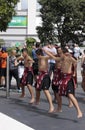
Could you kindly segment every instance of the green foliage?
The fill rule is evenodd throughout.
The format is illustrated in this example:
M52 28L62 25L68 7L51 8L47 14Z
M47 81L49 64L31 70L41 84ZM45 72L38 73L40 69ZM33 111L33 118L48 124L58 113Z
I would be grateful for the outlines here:
M14 47L8 47L7 50L8 54L10 55L12 51L12 50L16 50L16 48Z
M2 39L0 39L0 47L5 44L5 41Z
M36 39L32 38L26 38L26 41L27 47L31 47L36 41Z
M11 20L13 15L14 17L15 13L15 7L17 3L19 0L0 0L0 31L6 31L6 30L8 26L8 24Z
M56 36L57 36L62 45L63 45L69 41L72 40L74 42L79 43L79 37L83 37L83 33L85 33L85 0L49 0L38 0L41 6L40 12L41 12L42 21L42 25L41 27L37 27L38 33L40 40L45 42L48 38L49 41L51 37L51 41L53 42ZM80 33L75 33L79 31Z

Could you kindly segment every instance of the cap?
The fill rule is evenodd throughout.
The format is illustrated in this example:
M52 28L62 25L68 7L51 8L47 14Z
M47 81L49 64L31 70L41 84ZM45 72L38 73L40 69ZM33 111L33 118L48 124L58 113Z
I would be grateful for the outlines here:
M6 51L6 47L2 47L2 51Z

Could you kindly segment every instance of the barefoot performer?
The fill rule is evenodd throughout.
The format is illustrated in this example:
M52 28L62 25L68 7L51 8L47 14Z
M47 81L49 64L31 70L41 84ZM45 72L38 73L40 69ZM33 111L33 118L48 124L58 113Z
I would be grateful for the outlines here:
M22 89L22 93L20 97L24 97L25 95L25 89L24 91L26 85L30 93L31 97L31 99L29 103L34 103L34 94L32 86L33 82L33 76L32 65L34 61L32 59L28 54L28 50L29 49L25 48L23 49L22 50L22 55L24 55L20 57L16 60L24 60L24 68L25 66L24 71L20 84Z
M37 75L36 91L36 104L40 103L39 102L40 96L40 91L43 90L46 97L49 103L49 111L47 112L52 113L54 111L54 107L52 102L52 98L49 91L50 83L50 77L48 73L48 59L51 57L47 56L44 56L43 53L42 49L38 49L36 52L38 59L39 73L38 77Z
M52 85L52 89L54 93L54 97L56 102L57 102L58 106L57 109L54 110L54 112L62 112L62 100L61 95L60 97L58 91L59 93L59 82L61 79L61 73L62 75L61 68L61 61L56 62L58 61L56 61L55 68L53 74ZM57 48L57 53L58 53L61 51L61 47ZM59 57L59 54L58 54L55 56L58 57Z

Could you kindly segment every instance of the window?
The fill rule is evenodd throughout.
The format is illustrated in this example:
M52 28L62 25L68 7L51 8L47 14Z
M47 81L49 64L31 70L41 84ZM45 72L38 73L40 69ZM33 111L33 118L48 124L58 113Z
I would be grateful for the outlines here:
M24 10L28 9L28 0L21 0L21 9Z

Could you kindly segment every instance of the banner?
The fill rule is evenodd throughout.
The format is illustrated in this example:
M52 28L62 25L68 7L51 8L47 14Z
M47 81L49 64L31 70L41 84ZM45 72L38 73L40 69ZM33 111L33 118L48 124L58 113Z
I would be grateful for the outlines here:
M11 21L8 25L10 27L26 27L27 25L27 17L25 16L16 16L14 17L13 17Z

